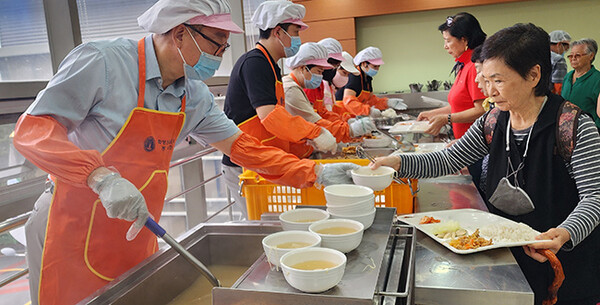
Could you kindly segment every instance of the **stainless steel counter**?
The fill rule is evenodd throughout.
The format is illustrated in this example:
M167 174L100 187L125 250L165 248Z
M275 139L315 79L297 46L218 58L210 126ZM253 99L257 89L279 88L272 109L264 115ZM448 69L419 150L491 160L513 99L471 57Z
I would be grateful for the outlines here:
M534 295L523 274L513 257L508 248L503 248L466 255L455 254L424 234L418 232L415 267L415 303L429 305L480 304L493 305L497 304L530 305L534 303ZM487 210L469 176L448 176L435 179L425 179L419 180L420 191L417 196L415 204L415 212L420 212L466 208L473 208L483 210Z

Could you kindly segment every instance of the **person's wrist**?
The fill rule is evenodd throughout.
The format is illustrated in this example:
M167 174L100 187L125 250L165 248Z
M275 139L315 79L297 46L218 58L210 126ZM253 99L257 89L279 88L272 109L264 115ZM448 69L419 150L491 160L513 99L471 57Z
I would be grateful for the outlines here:
M401 163L401 159L400 155L396 155L394 156L397 160L396 164L394 168L397 171L401 170L400 169Z
M448 124L451 124L452 122L452 114L448 114L447 116L447 120Z
M87 182L88 186L96 193L98 194L101 190L104 184L108 181L121 176L116 172L111 170L105 167L99 167L93 171L88 177Z

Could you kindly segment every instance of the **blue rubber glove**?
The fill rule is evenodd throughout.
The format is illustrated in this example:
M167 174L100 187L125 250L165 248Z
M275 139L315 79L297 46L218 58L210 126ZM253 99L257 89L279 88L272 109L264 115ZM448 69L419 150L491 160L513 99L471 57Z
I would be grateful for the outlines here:
M322 185L326 186L336 184L353 184L351 170L361 167L356 164L352 163L326 163L328 164L319 165L321 169L317 171L317 179L316 183Z
M88 184L99 197L106 211L109 218L116 218L134 222L128 231L126 236L127 240L133 240L141 230L150 214L147 208L145 200L143 196L137 188L132 183L115 172L111 172L107 171L93 172L94 177L88 178Z

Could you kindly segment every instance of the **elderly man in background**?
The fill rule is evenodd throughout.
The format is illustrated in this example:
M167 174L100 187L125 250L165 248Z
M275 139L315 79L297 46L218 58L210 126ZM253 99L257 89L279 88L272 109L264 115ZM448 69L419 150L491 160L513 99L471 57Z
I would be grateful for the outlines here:
M567 67L566 62L563 55L569 48L569 44L571 40L570 36L567 32L560 30L556 30L549 33L550 39L551 60L552 70L550 85L551 92L557 94L561 94L562 83L565 76L567 72Z
M571 53L567 56L574 70L570 71L565 77L563 83L562 97L578 106L584 111L591 115L597 127L600 127L600 119L597 112L597 100L600 93L600 72L592 65L598 50L598 46L595 40L588 38L571 42Z

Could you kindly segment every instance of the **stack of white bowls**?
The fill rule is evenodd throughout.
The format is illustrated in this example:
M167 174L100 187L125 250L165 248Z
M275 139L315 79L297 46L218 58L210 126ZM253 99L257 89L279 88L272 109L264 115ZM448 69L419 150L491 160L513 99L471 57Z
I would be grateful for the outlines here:
M326 199L327 211L333 219L339 218L355 220L363 224L365 230L372 225L374 220L376 211L373 190L368 187L350 184L340 184L338 185L331 185L324 188L325 197Z

